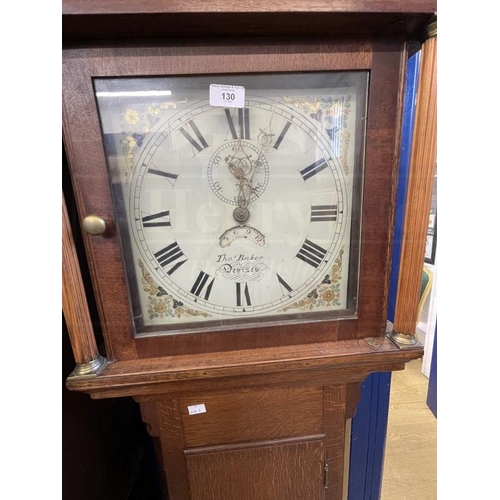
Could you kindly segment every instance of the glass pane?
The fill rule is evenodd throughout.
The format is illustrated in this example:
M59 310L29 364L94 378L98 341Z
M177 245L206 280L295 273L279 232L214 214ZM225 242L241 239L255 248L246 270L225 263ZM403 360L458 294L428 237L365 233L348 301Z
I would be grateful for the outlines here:
M94 82L115 209L129 289L130 305L137 335L163 334L266 324L278 321L305 321L353 318L356 313L365 116L368 80L368 72L303 73L98 79Z

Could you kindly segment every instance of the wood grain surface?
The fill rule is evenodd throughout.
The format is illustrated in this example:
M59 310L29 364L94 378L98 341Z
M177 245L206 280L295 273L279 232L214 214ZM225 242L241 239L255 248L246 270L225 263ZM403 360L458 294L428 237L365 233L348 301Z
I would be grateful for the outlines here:
M65 200L63 193L62 198L62 303L64 316L76 364L84 364L96 359L99 354L97 347L84 288L76 250Z
M324 36L382 35L396 26L404 31L408 37L418 38L422 28L437 9L437 0L410 0L403 2L396 0L316 0L310 1L290 0L274 3L258 0L238 0L231 2L196 0L146 0L142 2L131 0L62 0L62 31L64 43L94 40L111 40L150 39L172 37L209 36L213 37L230 36Z
M90 48L63 51L64 137L70 166L79 213L82 218L91 213L98 214L105 219L110 229L105 235L85 239L96 299L108 348L108 359L117 361L134 359L271 347L379 336L385 335L385 318L395 183L395 173L397 168L398 124L402 91L400 85L404 69L404 43L400 40L370 41L329 39L266 39L260 40L239 38L230 45L220 40L190 40L189 44L170 40L158 46ZM114 213L92 82L94 77L152 75L164 74L166 67L170 74L201 74L223 72L247 72L357 70L370 70L371 81L367 122L366 162L364 176L360 271L357 299L358 311L346 319L307 323L280 321L268 326L253 325L233 331L214 328L183 335L135 337L119 240L114 224Z
M160 439L159 440L161 455L160 462L164 468L167 479L169 496L173 500L185 500L190 499L186 460L183 452L184 444L184 437L180 409L178 400L166 398L160 398L156 405L158 418Z
M80 219L91 213L103 216L109 229L104 235L84 238L90 273L110 362L97 377L69 376L66 387L100 398L132 396L140 402L149 431L156 437L171 500L341 500L343 495L346 419L353 415L361 381L371 372L402 370L407 362L422 357L423 349L401 350L385 337L385 323L402 97L406 44L436 10L436 0L318 0L306 2L287 0L274 5L258 0L228 2L192 0L147 0L141 1L63 0L63 137ZM114 212L93 85L94 77L180 75L251 72L352 71L370 72L369 104L366 116L366 161L363 180L363 210L352 227L361 231L358 309L341 322L336 316L314 324L284 321L263 327L251 324L234 331L215 328L186 335L137 337L133 325L119 239L114 222ZM187 406L204 403L207 413L190 416Z
M324 391L324 412L325 432L326 436L325 443L325 462L328 466L328 468L326 500L342 500L343 496L344 465L345 449L346 409L346 403L347 395L346 384L332 386L325 386Z
M280 439L300 435L311 435L323 432L323 387L288 387L270 388L265 391L249 388L243 388L232 393L230 397L212 393L180 398L179 401L183 424L186 446L191 447L243 442L249 441L257 434L261 440ZM189 415L188 406L204 403L207 411L201 414Z
M178 13L183 12L187 13L250 12L307 12L311 11L322 12L369 12L373 13L386 12L435 13L437 6L436 0L408 0L404 2L397 0L317 0L312 1L284 0L274 4L264 0L234 0L230 2L218 0L207 2L203 0L144 0L139 3L132 0L115 0L111 2L104 0L62 0L62 15L89 14L134 13L159 13L163 12Z
M296 442L272 442L254 446L208 452L189 453L186 458L188 467L191 496L189 500L216 500L227 499L250 500L321 500L325 498L325 489L323 483L323 441L317 438Z
M388 339L376 339L376 346L362 339L272 348L248 349L237 351L143 359L109 363L97 378L72 376L67 379L67 388L90 393L94 398L164 394L180 394L212 388L215 381L220 389L250 385L267 385L297 382L314 379L319 384L362 381L370 372L400 370L410 360L422 357L424 349L401 350Z
M394 330L405 335L414 335L418 318L418 310L426 241L436 165L437 145L437 36L426 41L422 48L420 73L416 106L414 131L410 162L405 216L394 322Z

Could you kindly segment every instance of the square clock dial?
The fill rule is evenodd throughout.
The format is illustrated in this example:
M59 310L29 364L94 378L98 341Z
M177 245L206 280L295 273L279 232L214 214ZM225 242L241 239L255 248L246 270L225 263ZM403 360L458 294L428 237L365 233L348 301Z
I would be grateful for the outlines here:
M271 74L121 78L95 78L94 85L104 144L136 336L196 332L213 326L222 329L264 325L285 321L319 321L356 317L361 220L360 221L368 79L368 71L348 72L281 73Z

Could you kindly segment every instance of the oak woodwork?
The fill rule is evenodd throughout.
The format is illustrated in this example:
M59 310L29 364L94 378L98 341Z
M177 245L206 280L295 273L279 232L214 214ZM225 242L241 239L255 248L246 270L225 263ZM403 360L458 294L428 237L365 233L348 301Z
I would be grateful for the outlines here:
M323 482L323 441L317 437L302 440L255 443L255 446L191 452L186 454L192 500L214 500L229 499L250 500L320 500L326 497ZM262 481L264 473L269 480Z
M240 388L244 385L263 385L284 384L309 380L313 377L322 383L362 381L370 372L401 370L406 362L421 357L423 353L422 349L401 350L388 339L367 339L254 349L247 349L203 354L141 359L109 363L96 378L72 376L67 381L68 388L89 393L93 398L166 394L179 395L201 390L233 388Z
M75 195L81 217L96 213L105 219L110 229L105 235L86 237L87 254L105 337L108 341L108 359L118 361L145 358L251 349L369 337L384 336L392 229L393 203L397 167L398 125L401 113L402 90L400 84L404 75L405 44L399 38L383 40L287 39L267 39L259 40L242 38L229 44L221 40L168 41L152 47L102 47L63 50L63 89L65 117L63 123L65 144L71 144L68 155ZM119 241L113 222L113 208L92 83L92 77L153 75L164 73L168 69L169 74L327 70L370 70L369 106L367 120L361 235L361 251L357 318L310 323L278 322L269 326L248 326L237 331L217 330L180 335L139 337L135 338Z
M183 451L184 438L179 404L178 400L164 398L160 398L156 404L160 435L161 463L165 471L165 475L168 479L168 489L169 495L172 500L178 500L190 499L187 472L186 460Z
M235 0L228 2L217 0L208 3L203 0L144 0L139 4L131 0L123 0L111 2L104 0L64 0L62 11L63 15L87 14L91 13L96 15L121 13L127 14L167 12L174 13L184 12L191 13L199 12L207 14L221 12L233 12L237 13L262 12L266 13L273 12L306 12L310 11L321 12L350 12L373 13L383 12L434 13L436 9L436 3L425 0L408 0L404 5L398 0L316 0L312 2L306 2L298 0L283 0L277 4L270 6L266 0Z
M394 330L398 333L413 336L418 320L418 309L428 224L435 175L437 148L437 36L427 40L422 47L420 72L415 114L415 121L408 180L406 208L403 235L394 323Z
M344 474L344 448L346 421L350 413L347 407L348 393L359 394L359 384L316 385L316 378L297 384L268 385L259 387L242 385L237 391L221 390L217 384L210 391L198 390L193 396L166 397L160 395L148 400L147 406L142 402L143 413L159 423L158 440L166 477L173 479L168 484L170 499L206 500L231 498L248 499L270 499L281 498L289 500L342 500ZM188 407L193 404L204 404L206 412L189 414Z
M312 435L322 432L323 387L310 387L270 387L266 391L243 388L233 393L228 398L221 398L219 394L206 394L179 398L186 446L195 447L251 441L255 437L257 425L259 440L271 440L299 435ZM193 418L188 414L187 407L203 402L207 409L207 413L200 414Z
M109 2L105 0L64 0L62 31L65 40L115 39L180 37L203 36L309 36L313 33L317 36L380 35L397 26L405 31L407 37L418 37L421 28L437 8L437 0L414 0L403 2L396 0L319 0L314 2L287 0L274 4L261 0L226 2L207 2L202 0L180 1L161 1L149 0L139 3L129 0Z
M354 415L362 381L372 372L402 370L408 361L422 357L422 348L402 350L385 337L387 299L404 79L408 43L416 39L436 9L436 0L348 0L304 2L285 0L274 6L259 0L224 2L147 0L141 1L63 0L63 137L71 175L73 192L80 218L93 213L105 218L108 229L104 235L83 238L109 362L97 376L70 375L66 387L97 399L131 396L140 403L143 419L155 440L170 500L342 500L344 486L346 421ZM357 313L353 318L310 323L282 322L262 327L251 325L234 331L218 330L179 335L141 337L135 335L111 196L92 79L98 77L264 72L327 71L366 71L370 72L366 134ZM207 412L190 416L188 406L204 404Z
M361 397L361 384L357 383L348 383L346 386L346 418L349 419L353 418L356 414L356 407Z
M62 199L62 304L64 316L76 364L83 364L91 362L99 356L87 302L86 296L72 232L65 199L63 194Z

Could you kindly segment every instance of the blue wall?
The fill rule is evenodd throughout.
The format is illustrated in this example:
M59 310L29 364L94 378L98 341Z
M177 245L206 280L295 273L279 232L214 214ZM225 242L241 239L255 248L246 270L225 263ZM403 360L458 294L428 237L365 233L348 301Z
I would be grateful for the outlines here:
M433 413L437 419L437 324L436 322L435 332L431 362L428 390L426 402L428 406Z

